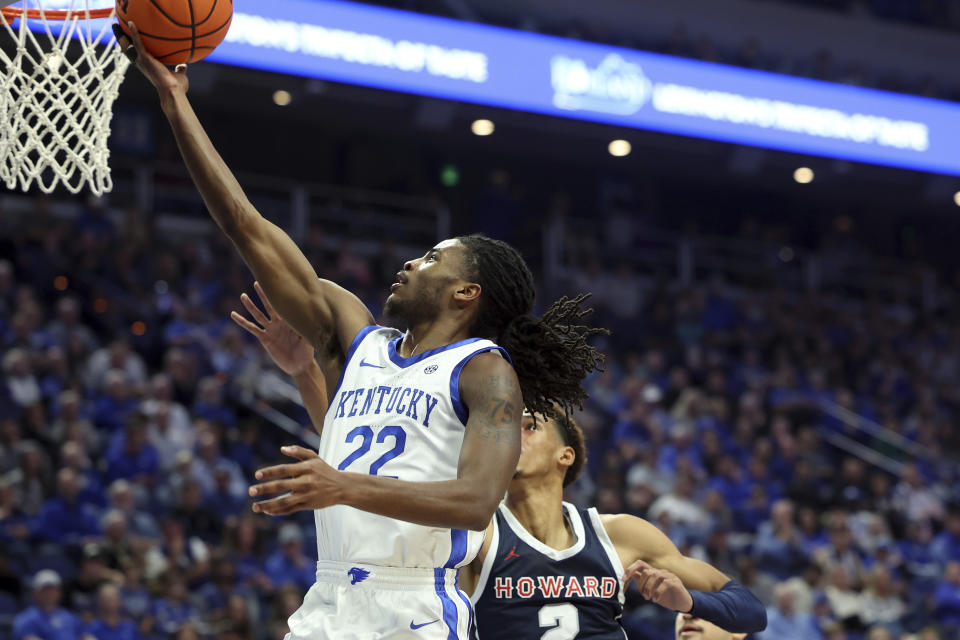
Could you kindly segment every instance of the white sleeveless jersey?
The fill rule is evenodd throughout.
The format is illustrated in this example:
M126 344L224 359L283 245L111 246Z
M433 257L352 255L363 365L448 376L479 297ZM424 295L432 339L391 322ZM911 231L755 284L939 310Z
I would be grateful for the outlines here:
M455 480L468 412L459 397L459 376L466 363L478 353L495 350L506 356L506 352L489 340L474 338L405 358L397 350L403 334L392 328L369 326L360 331L350 346L341 378L326 415L319 450L320 457L334 468L415 482ZM423 526L370 513L347 506L339 505L315 511L319 560L409 568L457 568L471 562L482 544L483 532Z

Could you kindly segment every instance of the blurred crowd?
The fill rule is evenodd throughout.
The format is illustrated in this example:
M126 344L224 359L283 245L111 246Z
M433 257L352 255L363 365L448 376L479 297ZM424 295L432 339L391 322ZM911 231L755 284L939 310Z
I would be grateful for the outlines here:
M253 282L233 250L221 237L179 238L159 232L133 208L114 216L95 200L74 220L54 216L45 198L25 215L0 214L0 624L18 640L27 637L274 639L284 636L286 620L314 579L313 516L273 519L251 513L246 489L255 468L279 460L279 445L292 439L249 409L251 397L285 407L270 381L282 380L261 349L227 318ZM630 512L658 524L688 554L708 560L752 589L769 607L770 629L759 638L949 640L960 632L960 471L955 423L960 397L960 333L950 306L935 311L709 282L681 288L656 280L625 287L632 273L576 272L572 287L595 292L596 322L616 329L602 346L608 355L606 370L587 380L591 398L578 418L588 436L590 457L583 478L570 489L569 499L608 512ZM334 251L315 233L303 246L318 271L354 290L377 312L402 257L387 242L379 255L358 255L347 242ZM633 638L671 638L672 616L631 594L624 622ZM919 455L908 455L846 425L821 407L824 400L865 416L916 445ZM827 443L834 433L903 465L891 474Z

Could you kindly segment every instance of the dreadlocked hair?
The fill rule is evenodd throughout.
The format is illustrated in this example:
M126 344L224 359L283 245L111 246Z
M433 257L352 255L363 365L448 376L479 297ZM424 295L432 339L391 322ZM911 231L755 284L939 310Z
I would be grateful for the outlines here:
M583 431L571 416L564 412L555 412L552 420L565 446L573 447L575 454L574 462L566 470L563 481L563 487L565 488L574 482L578 478L587 459L587 451Z
M556 417L560 415L569 416L574 407L581 407L587 395L580 385L588 373L600 367L604 356L587 342L592 335L610 333L605 329L588 327L582 320L593 311L580 307L589 296L563 297L548 308L541 318L532 315L535 294L532 274L518 251L507 243L477 234L457 238L467 249L465 263L469 277L481 286L480 308L472 329L475 334L493 340L510 355L520 384L523 400L527 410Z

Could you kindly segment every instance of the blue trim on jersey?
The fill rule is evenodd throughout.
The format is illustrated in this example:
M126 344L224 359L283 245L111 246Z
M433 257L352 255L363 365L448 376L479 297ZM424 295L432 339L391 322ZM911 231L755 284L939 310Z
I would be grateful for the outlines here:
M370 333L376 330L386 328L379 325L368 325L360 330L354 338L346 354L342 370L335 390L331 398L335 398L340 389L348 366L352 357L365 337Z
M466 595L459 587L458 581L459 577L459 568L457 571L457 579L455 582L455 588L459 596L466 606L469 613L468 636L470 638L474 638L476 634L474 627L474 611L473 606L469 599Z
M451 529L451 553L447 562L443 568L455 568L465 557L467 549L468 534L467 530Z
M469 413L466 407L461 401L459 389L459 379L463 368L472 358L479 354L494 350L499 351L512 366L512 361L506 351L501 347L493 345L476 351L468 355L456 365L452 372L450 382L450 397L455 413L463 424L466 425Z
M482 340L482 338L471 338L456 342L433 349L424 352L415 356L405 357L401 356L398 351L398 346L403 337L403 335L391 341L388 345L388 354L391 361L398 366L404 368L410 366L439 353L475 342Z
M458 640L459 636L457 629L458 616L456 605L446 592L445 587L445 574L446 570L442 568L435 568L435 586L436 592L442 602L443 619L449 629L448 640Z

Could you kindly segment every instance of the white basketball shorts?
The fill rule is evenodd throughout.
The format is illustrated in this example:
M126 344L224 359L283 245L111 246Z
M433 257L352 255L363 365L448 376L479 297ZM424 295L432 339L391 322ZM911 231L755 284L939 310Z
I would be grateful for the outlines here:
M451 569L422 569L396 568L322 561L317 563L317 581L308 591L301 607L287 620L290 631L284 640L381 640L392 639L427 640L468 640L473 626L473 610L468 597L456 587L457 570Z

